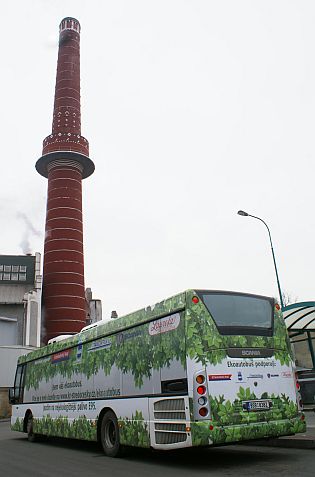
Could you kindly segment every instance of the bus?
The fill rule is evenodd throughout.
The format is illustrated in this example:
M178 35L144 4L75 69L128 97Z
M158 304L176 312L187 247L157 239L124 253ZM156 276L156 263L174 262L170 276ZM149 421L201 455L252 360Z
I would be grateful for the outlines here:
M9 391L12 408L11 430L25 432L31 442L41 435L73 438L100 442L106 456L117 457L125 446L132 446L165 450L196 446L214 446L305 432L305 422L295 378L292 350L280 308L273 298L243 293L211 290L188 290L154 305L84 330L64 340L55 342L18 358L14 387Z

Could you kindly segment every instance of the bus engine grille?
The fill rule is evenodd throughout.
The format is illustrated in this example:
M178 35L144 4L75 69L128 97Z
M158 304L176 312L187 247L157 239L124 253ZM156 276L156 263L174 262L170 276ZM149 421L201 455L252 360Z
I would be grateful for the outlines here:
M185 403L184 399L166 399L164 400L158 401L154 403L154 415L155 419L163 420L167 419L178 420L185 420L186 418L185 407Z
M184 399L165 399L154 403L154 418L156 422L154 423L155 429L155 439L157 444L173 444L186 441L187 439L186 426L186 422L169 422L172 421L186 421L185 403Z

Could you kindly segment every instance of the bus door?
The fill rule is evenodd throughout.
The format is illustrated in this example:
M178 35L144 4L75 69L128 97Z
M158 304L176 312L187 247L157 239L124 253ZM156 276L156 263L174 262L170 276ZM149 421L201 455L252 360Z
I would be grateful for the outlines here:
M15 376L14 387L10 388L9 389L9 400L10 404L19 404L23 402L24 387L24 383L26 366L25 364L21 365L18 365L17 368Z

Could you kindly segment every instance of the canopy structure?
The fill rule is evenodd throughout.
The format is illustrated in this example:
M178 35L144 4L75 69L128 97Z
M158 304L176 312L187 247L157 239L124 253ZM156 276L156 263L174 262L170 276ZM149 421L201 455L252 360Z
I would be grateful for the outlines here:
M309 302L300 302L289 305L283 308L282 310L285 322L290 335L291 341L293 341L293 338L300 336L305 333L306 337L313 367L315 370L315 352L313 343L315 328L315 301L311 301Z
M288 331L315 331L315 302L299 302L287 306L282 309L284 318Z

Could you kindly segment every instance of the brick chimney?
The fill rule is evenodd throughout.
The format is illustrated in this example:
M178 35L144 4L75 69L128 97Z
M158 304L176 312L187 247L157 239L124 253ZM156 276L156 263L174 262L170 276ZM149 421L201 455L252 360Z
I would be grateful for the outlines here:
M94 173L94 164L89 157L89 143L81 134L80 79L80 24L76 19L67 17L62 20L59 27L59 46L52 131L43 141L42 157L36 163L37 172L48 179L48 186L43 273L43 300L44 334L41 340L45 342L58 335L79 332L86 324L85 287L84 282L83 226L82 213L82 180Z

